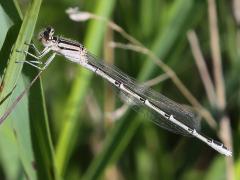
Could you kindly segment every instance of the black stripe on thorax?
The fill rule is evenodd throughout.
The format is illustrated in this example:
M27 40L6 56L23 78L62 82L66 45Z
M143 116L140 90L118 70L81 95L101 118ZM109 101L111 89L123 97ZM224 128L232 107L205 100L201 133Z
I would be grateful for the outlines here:
M70 45L76 46L80 48L83 48L83 45L78 42L69 40L68 39L58 38L58 43L62 43Z
M76 49L63 47L58 45L59 48L65 50L76 51L80 51Z

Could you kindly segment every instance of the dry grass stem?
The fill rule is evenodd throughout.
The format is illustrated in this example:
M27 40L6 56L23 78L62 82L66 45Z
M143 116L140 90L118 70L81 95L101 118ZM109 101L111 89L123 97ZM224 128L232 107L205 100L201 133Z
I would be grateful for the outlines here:
M108 24L106 25L113 30L119 33L125 38L129 41L133 43L138 45L143 46L140 42L130 35L122 28L112 21L109 20L104 17L96 15L97 14L91 14L93 13L80 11L79 12L78 8L70 8L66 10L66 12L73 21L84 21L92 19L99 20L104 22Z
M122 48L131 50L145 54L149 56L153 61L155 63L165 71L175 84L178 88L180 91L186 98L196 109L201 116L203 116L210 126L214 129L216 128L216 123L214 119L207 109L206 110L188 90L175 73L171 68L162 61L152 52L143 45L140 42L130 35L119 26L114 23L114 22L110 21L107 19L97 15L86 12L81 12L77 9L75 8L71 8L66 11L71 19L74 21L83 21L82 19L86 20L90 19L94 19L103 21L103 22L107 23L108 26L119 33L128 40L132 44L127 44L127 45L119 43L118 44L114 43L120 48ZM85 14L88 14L88 17L86 18ZM82 15L84 15L84 18L82 18Z
M233 14L236 21L239 26L240 23L240 10L239 12L240 6L240 0L233 0L232 3Z
M205 118L205 119L212 128L215 129L216 127L216 123L214 119L207 109L205 109L198 101L190 92L177 76L173 70L167 65L161 61L158 57L151 52L151 51L144 47L140 47L136 45L130 44L125 44L112 42L110 45L116 48L120 48L135 51L144 54L150 57L153 61L156 64L161 68L164 70L164 71L174 83L176 86L184 96L195 108L200 115Z
M169 78L168 74L164 73L165 74L162 74L154 78L144 82L145 83L140 84L142 85L150 87L158 84L164 81Z
M111 28L119 33L124 37L130 42L133 44L124 45L123 43L123 46L125 46L125 49L128 49L148 55L154 62L166 72L181 92L188 100L197 110L200 114L200 115L204 117L210 126L215 129L216 127L216 123L211 115L197 100L188 90L178 77L176 75L174 71L162 61L153 53L148 49L141 43L133 37L130 35L119 26L113 22L103 17L93 14L86 12L81 12L76 8L71 8L66 11L70 18L71 19L75 21L81 21L90 19L94 19L104 21ZM121 49L121 44L118 43L118 44Z
M220 112L225 112L226 106L225 87L224 83L224 79L222 69L222 63L220 47L218 26L216 5L215 0L208 0L208 10L210 34L211 51L212 55L213 65L214 76L216 89L217 101L218 102L217 107ZM225 144L230 148L232 149L232 134L230 125L230 121L229 117L225 114L221 117L220 122L220 136ZM234 179L234 170L233 157L228 157L227 159L226 157L227 173L227 179L230 180Z
M214 80L215 82L217 99L219 108L222 110L224 110L226 105L225 99L225 91L223 74L222 69L222 63L220 47L219 39L219 35L217 23L217 16L215 0L208 0L208 6L210 34L211 51L213 64Z
M101 109L97 102L96 98L94 96L92 91L90 91L88 96L86 98L86 102L87 108L89 112L89 114L94 123L98 124L102 122L99 122L102 120L103 116Z
M112 29L108 27L106 33L105 32L104 45L104 60L106 63L111 65L114 64L114 48L109 48L108 43L112 41L113 39L113 31ZM114 111L115 107L115 96L111 85L107 83L105 83L104 95L105 99L104 104L104 113L105 115L107 111L108 112ZM113 117L107 116L105 116L104 120L105 128L111 127L113 121Z
M25 93L26 95L28 91L29 92L30 89L40 76L41 75L43 71L39 71L37 75L34 78L20 94L9 107L5 110L4 114L0 116L0 123L1 125L4 121L10 114L16 106L20 100L24 97ZM15 89L15 86L14 87Z
M190 44L191 49L198 69L204 86L208 99L211 105L211 106L215 107L216 105L216 96L214 88L214 86L211 79L204 59L199 45L198 39L195 32L191 30L187 34L188 40Z
M129 105L127 104L123 104L121 107L112 112L106 112L105 118L111 118L112 121L115 121L121 118L127 111L129 107Z

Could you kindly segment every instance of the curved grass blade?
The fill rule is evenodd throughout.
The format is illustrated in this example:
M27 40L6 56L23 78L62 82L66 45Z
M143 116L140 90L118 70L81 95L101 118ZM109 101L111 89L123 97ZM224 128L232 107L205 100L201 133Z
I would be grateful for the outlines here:
M0 67L1 81L1 85L0 94L4 87L4 84L2 80L5 77L3 76L4 72L7 58L9 56L11 47L10 46L15 40L17 35L17 31L15 30L16 26L12 26L17 22L19 22L19 17L17 13L12 2L10 1L4 1L0 3L0 15L1 13L0 20L1 24L0 33ZM7 179L17 179L19 176L19 172L23 170L20 161L17 149L17 143L14 134L12 130L10 120L0 127L0 156L1 166L4 174ZM10 91L5 97L1 99L0 108L4 101L8 100L13 91Z
M29 179L36 179L37 176L40 179L55 179L56 175L54 166L53 151L45 109L44 102L42 95L42 90L39 83L38 84L32 93L29 99L30 104L34 99L38 99L37 106L31 106L30 111L30 120L28 116L29 112L22 111L13 113L21 113L25 112L24 117L17 115L13 116L12 119L8 118L8 121L4 123L4 125L12 120L12 124L9 126L7 128L9 132L13 132L13 126L15 130L16 129L15 133L16 141L19 153L20 158L24 168L25 174ZM33 0L29 5L27 10L25 14L19 32L19 26L15 25L14 29L17 36L16 40L10 41L5 45L13 46L11 53L4 53L6 69L4 70L3 89L1 92L1 98L5 97L15 86L18 81L19 74L21 73L22 65L20 64L16 64L15 61L21 59L21 60L25 59L24 55L15 51L18 50L27 50L28 46L24 45L25 42L30 42L33 34L41 4L41 0ZM7 108L14 100L11 95L8 99L3 102L0 108L1 115L5 112ZM30 162L26 156L30 152L34 153L34 158ZM32 117L33 108L38 111L34 115L37 117ZM28 75L32 78L36 75L33 71ZM15 24L21 24L18 20ZM21 108L23 107L19 106L15 109ZM11 17L15 17L12 14ZM9 60L7 60L9 55ZM42 98L37 98L40 96ZM13 47L14 41L15 43Z

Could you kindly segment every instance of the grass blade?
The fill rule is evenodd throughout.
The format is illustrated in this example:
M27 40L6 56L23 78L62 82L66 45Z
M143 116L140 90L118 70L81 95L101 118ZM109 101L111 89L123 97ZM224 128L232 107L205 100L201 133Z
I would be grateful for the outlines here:
M79 125L78 116L80 109L91 81L92 74L84 69L79 68L76 78L74 82L68 99L63 117L63 122L65 122L63 125L63 129L60 135L56 149L56 161L57 167L59 174L63 175L69 159L73 148L76 142L76 138L78 133ZM99 52L103 38L104 31L105 29L105 25L99 22L91 22L89 25L89 29L87 33L84 45L92 52L96 54ZM104 17L109 17L114 7L115 0L104 0L102 1L98 1L98 4L96 6L96 13Z
M23 165L26 176L30 179L42 178L47 179L54 179L56 178L54 166L53 153L51 141L46 114L42 92L39 82L38 82L35 89L29 98L30 108L30 120L29 117L29 113L25 96L19 104L26 102L24 106L17 106L11 119L10 118L6 121L11 125L1 130L15 133L16 142L19 152L19 156ZM1 98L3 98L12 90L16 83L17 83L17 88L24 89L17 82L19 82L19 76L21 72L22 66L21 64L16 64L15 61L25 59L23 54L16 52L16 50L26 50L29 48L23 43L30 42L33 34L41 4L41 0L34 0L29 5L24 16L19 33L18 33L20 21L16 20L13 30L8 33L10 34L14 33L15 36L7 36L6 41L3 46L2 50L11 49L4 46L13 46L14 41L15 44L11 52L0 52L9 56L8 62L6 57L5 60L2 64L7 65L6 69L1 68L4 73L3 89L1 93ZM0 113L3 114L8 106L14 101L14 95L7 99L1 105ZM37 74L33 72L27 75L32 78ZM9 5L5 3L6 9L15 9ZM16 42L13 40L7 41L9 37L16 37ZM34 102L35 106L32 105L32 101L37 100L38 105ZM32 113L34 109L37 110L33 118ZM15 91L14 93L16 97L20 91ZM17 17L14 13L10 17Z

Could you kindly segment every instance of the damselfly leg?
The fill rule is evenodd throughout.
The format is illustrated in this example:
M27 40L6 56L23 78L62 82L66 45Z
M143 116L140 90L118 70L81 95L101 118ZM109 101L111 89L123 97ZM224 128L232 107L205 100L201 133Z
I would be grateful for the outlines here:
M24 43L32 47L38 55L37 56L33 54L28 52L29 51L25 51L17 50L17 52L24 53L26 55L28 55L32 57L37 60L32 60L16 61L16 63L26 63L42 71L48 67L48 66L52 61L56 55L56 53L54 53L46 60L47 61L43 63L41 60L42 58L48 54L51 50L49 47L45 47L42 51L39 51L34 44L30 44Z
M28 46L30 47L28 48L32 48L39 56L41 53L42 52L38 50L34 43L25 43L27 42L23 43Z

